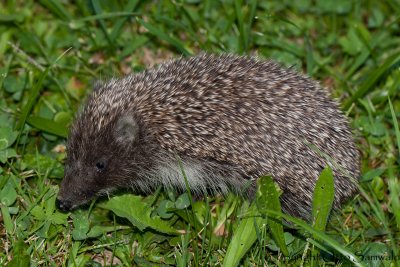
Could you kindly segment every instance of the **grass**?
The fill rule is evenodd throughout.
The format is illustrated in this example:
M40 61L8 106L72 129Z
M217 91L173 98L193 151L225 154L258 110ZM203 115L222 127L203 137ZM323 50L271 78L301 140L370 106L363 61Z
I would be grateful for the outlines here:
M1 1L0 9L0 266L155 266L219 266L239 263L243 266L278 265L329 266L333 265L400 266L400 133L398 123L400 112L400 3L394 0L380 1L307 1L257 1L253 0L197 1L84 1L29 0L25 1ZM195 54L203 50L215 52L227 51L240 54L256 54L264 58L270 58L297 69L320 81L342 103L341 108L349 117L357 144L362 156L361 192L340 211L333 214L327 226L311 225L263 206L257 208L238 197L230 195L224 199L216 197L192 202L189 195L177 196L173 193L160 191L146 198L130 195L119 196L102 203L94 203L90 208L65 214L56 210L54 202L63 173L67 127L94 81L138 71L172 57ZM261 193L274 195L272 186L267 184ZM238 254L238 260L228 260Z

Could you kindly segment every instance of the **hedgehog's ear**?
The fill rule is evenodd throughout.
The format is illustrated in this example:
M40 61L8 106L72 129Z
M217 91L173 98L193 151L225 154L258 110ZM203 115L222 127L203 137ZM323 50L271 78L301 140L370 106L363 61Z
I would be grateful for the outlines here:
M139 127L137 122L133 116L129 114L125 114L119 118L116 124L115 131L115 135L116 141L126 146L129 146L136 142L138 138L139 134Z

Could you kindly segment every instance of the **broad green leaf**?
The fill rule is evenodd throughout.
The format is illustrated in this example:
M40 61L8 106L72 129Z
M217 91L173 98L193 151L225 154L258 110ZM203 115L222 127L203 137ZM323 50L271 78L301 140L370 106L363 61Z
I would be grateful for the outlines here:
M39 207L40 206L36 206L32 208L30 212L37 220L41 220L42 221L46 219L46 215L43 208Z
M25 83L24 79L22 79L13 75L10 75L6 76L3 82L4 89L9 93L14 93L22 91L24 89Z
M16 151L14 151L16 150L12 148L8 148L6 149L0 150L0 162L2 163L6 163L7 161L7 159L16 157L17 155Z
M56 212L52 214L49 216L49 220L52 224L59 225L67 225L67 221L69 214L65 213L57 212L56 210Z
M18 132L12 130L11 128L7 127L0 127L0 150L4 149L12 145L15 141L18 135Z
M344 51L353 56L355 56L360 53L365 49L363 42L362 42L357 34L355 29L351 28L348 33L347 36L344 36L339 39L339 43L342 47Z
M87 238L87 234L89 231L89 221L85 212L81 211L78 211L73 214L73 222L74 228L72 232L73 239L76 240L83 240Z
M157 209L157 213L160 217L164 219L168 219L172 217L174 214L170 211L175 207L174 202L170 201L171 200L163 199L158 205Z
M312 212L313 220L313 225L317 230L324 231L331 211L334 199L334 181L332 169L328 165L321 173L319 178L316 183L314 190L313 197L313 208Z
M73 117L72 116L70 113L66 112L58 112L54 117L54 122L61 124L59 125L64 125L64 128L66 128L65 125L67 125L71 122Z
M184 209L190 206L190 201L188 193L186 192L178 197L178 198L175 202L175 207L178 209Z
M157 231L162 233L173 234L177 233L175 229L170 226L167 222L158 217L151 217L152 207L144 202L142 201L142 197L128 194L127 195L117 196L111 198L110 200L103 204L100 204L100 207L111 210L113 212L118 216L128 219L132 224L142 231L147 228L150 228Z
M366 182L370 181L376 177L380 176L381 175L385 172L385 169L381 168L377 168L379 169L373 169L369 171L362 175L361 179L360 177L360 182Z
M17 193L15 189L15 187L12 181L12 178L9 178L8 182L6 184L0 192L0 205L10 206L15 202L17 197Z
M257 181L258 187L256 200L257 206L261 214L265 215L265 210L273 210L279 212L281 211L281 207L279 198L279 194L277 190L274 182L271 176L262 176ZM267 223L273 238L275 242L279 247L284 255L287 256L289 255L284 236L283 225L282 227L281 219L275 218L268 218Z
M62 177L64 167L61 163L54 159L48 156L45 156L41 154L36 155L30 154L26 154L23 159L23 163L29 168L33 169L38 172L41 173L46 173L48 174L48 178L57 178Z
M372 189L376 196L378 200L383 200L385 193L385 183L383 179L381 177L377 176L372 180L370 184Z
M258 216L257 208L255 204L252 204L248 210L247 216L241 220L238 227L234 230L234 234L232 240L231 240L224 258L223 265L224 267L237 266L242 258L248 251L255 242L257 238L255 227L260 225L263 221L262 217Z
M9 212L11 215L15 215L18 214L19 210L19 207L8 207Z
M34 116L29 116L26 121L32 126L40 130L65 138L67 137L68 133L67 129L66 124L53 121L45 118Z

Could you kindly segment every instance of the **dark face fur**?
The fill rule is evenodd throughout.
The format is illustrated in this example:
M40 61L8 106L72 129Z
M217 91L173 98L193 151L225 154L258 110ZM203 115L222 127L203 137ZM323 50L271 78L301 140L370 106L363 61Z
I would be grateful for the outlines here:
M98 195L106 195L116 189L130 187L135 179L136 174L146 166L138 166L137 162L147 162L139 159L139 157L146 157L146 152L143 148L138 125L132 116L125 114L120 114L110 121L100 126L96 125L88 126L88 118L93 118L90 113L85 110L73 125L67 145L67 160L65 166L65 175L57 199L57 205L59 209L66 211L70 210L87 203Z

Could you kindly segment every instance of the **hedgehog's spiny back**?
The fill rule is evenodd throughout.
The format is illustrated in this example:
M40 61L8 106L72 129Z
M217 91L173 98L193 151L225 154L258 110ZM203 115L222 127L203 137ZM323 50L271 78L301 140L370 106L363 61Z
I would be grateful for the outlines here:
M294 214L302 216L310 209L312 192L319 173L329 163L334 166L338 164L344 168L345 172L335 167L336 205L354 193L357 187L347 176L359 177L358 156L345 118L339 111L337 105L317 83L306 77L291 70L285 69L273 62L261 61L251 57L239 57L230 55L216 56L203 54L192 58L183 58L163 64L158 67L102 84L99 89L93 92L83 113L82 120L95 126L94 130L99 131L117 117L127 112L136 118L145 132L150 135L161 149L173 155L177 152L180 157L210 166L220 166L214 170L227 175L221 182L230 184L230 175L236 177L240 174L244 179L255 178L265 174L272 174L284 191L282 198L284 208ZM293 210L293 203L299 203L297 210ZM327 155L331 160L324 159L321 152Z

